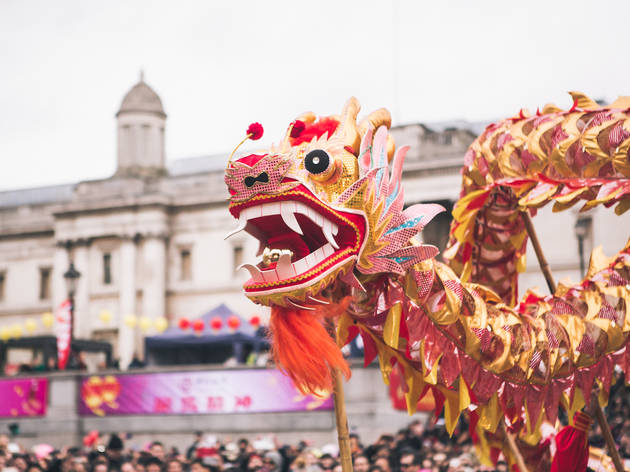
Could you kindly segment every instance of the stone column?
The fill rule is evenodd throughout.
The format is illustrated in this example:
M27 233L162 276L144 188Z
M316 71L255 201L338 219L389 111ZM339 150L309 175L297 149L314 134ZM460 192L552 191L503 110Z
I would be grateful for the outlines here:
M90 279L88 251L88 241L79 241L74 248L72 256L75 267L81 274L78 280L75 296L74 323L74 338L86 338L90 337L92 324L90 319L89 306L89 283Z
M118 278L120 291L119 302L119 314L118 321L119 325L118 350L119 360L121 369L126 370L130 363L133 357L135 349L135 328L130 328L125 324L125 320L128 315L136 315L136 246L135 241L131 238L126 238L122 240L120 248L120 270Z
M162 235L149 235L144 238L142 256L142 310L141 315L148 317L152 320L166 315L166 301L166 237ZM137 351L144 355L144 344L143 335Z
M67 298L68 294L67 286L63 274L69 269L69 257L68 250L64 242L58 242L54 254L52 277L52 311L54 312L61 303L61 302Z

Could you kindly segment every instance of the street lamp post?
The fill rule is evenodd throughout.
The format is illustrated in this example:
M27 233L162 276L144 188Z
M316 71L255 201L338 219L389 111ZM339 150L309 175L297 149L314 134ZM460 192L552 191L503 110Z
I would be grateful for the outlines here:
M74 297L75 297L78 280L82 274L74 267L72 260L68 269L63 275L66 282L67 289L70 306L70 352L72 355L72 343L74 339L74 326L75 304Z

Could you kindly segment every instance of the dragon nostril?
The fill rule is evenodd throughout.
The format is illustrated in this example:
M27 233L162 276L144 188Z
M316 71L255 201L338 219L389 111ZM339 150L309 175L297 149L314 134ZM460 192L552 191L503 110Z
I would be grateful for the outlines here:
M257 176L256 180L260 182L265 183L269 182L269 177L267 173L266 172L262 172Z
M244 184L249 188L253 186L256 182L267 183L269 182L269 177L267 173L263 172L258 175L258 176L254 177L250 176L244 178Z

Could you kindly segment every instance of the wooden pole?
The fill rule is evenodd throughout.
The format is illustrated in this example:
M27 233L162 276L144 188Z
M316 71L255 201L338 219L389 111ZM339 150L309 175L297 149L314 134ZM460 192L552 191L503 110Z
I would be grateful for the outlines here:
M600 426L610 454L616 469L618 472L622 472L625 470L623 465L622 465L620 456L615 444L611 431L602 409L597 399L595 398L590 401L594 403L593 408L595 415Z
M553 277L534 228L533 223L527 211L523 211L521 214L529 237L537 257L542 271L552 295L555 293L556 285ZM610 455L615 465L617 472L622 472L624 471L618 451L614 442L610 428L602 409L597 399L593 399L591 403L594 403L593 410L600 426Z
M521 214L529 237L537 257L541 270L542 271L550 291L552 295L556 292L556 285L548 263L543 252L530 216L527 211L523 211Z
M340 369L334 368L331 372L334 384L334 402L336 423L337 429L340 460L343 472L353 472L348 425L346 412L345 399L343 384L343 377Z
M504 422L502 422L503 430L505 435L508 442L508 445L511 451L515 458L516 463L518 467L521 472L528 472L528 469L513 436L507 429Z
M331 368L330 371L333 382L333 390L335 417L337 430L340 463L342 467L342 472L353 472L353 468L350 444L350 440L346 410L344 389L343 384L343 373L337 368ZM330 336L336 341L336 327L334 321L328 318L325 326Z

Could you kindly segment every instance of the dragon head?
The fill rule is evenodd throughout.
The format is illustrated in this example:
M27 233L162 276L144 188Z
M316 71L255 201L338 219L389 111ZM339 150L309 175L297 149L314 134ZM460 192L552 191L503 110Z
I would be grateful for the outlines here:
M437 254L437 247L410 242L433 216L444 209L438 205L415 205L403 210L403 193L401 185L402 164L408 148L403 147L394 152L393 140L387 131L392 120L386 109L377 110L357 125L357 115L361 106L354 97L346 102L341 115L317 119L313 113L306 113L291 123L282 142L261 153L245 155L228 163L224 178L230 193L229 211L238 221L238 227L227 236L243 230L259 240L258 262L242 265L251 275L244 285L245 294L256 303L284 307L310 305L319 301L317 296L336 283L361 288L361 276L385 272L402 273L413 264Z

